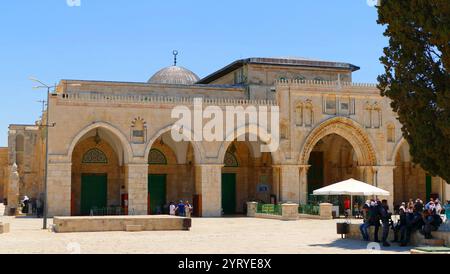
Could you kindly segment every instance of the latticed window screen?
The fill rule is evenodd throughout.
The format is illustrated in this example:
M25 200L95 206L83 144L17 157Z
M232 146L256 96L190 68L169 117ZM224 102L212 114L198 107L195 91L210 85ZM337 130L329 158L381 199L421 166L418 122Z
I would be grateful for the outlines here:
M233 153L227 152L225 156L225 159L224 163L225 167L239 167L239 163L238 163L237 159Z
M156 149L152 149L150 152L149 157L149 164L152 165L167 165L167 160L165 156L160 150Z
M89 164L107 164L108 162L108 160L104 152L96 148L95 148L88 151L84 154L82 159L82 163Z

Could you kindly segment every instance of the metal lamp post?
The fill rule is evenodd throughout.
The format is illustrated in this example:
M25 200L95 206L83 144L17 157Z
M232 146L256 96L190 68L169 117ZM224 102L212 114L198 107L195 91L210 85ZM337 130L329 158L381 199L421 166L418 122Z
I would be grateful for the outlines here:
M44 200L43 221L43 229L47 229L47 217L48 205L47 200L48 194L47 196L48 178L48 136L49 136L48 132L48 128L53 126L54 128L55 124L49 125L49 104L50 106L49 100L51 89L56 87L56 85L52 86L50 86L37 79L33 78L30 78L30 80L39 83L41 86L32 87L35 89L47 89L47 107L46 124L41 126L46 128L46 136L45 134L46 141L45 158L45 162L44 179L45 177L44 186Z

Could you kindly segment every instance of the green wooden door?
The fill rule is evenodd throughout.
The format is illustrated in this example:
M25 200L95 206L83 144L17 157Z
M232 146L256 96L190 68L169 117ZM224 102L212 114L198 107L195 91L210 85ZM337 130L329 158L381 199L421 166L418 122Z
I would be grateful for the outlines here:
M427 202L429 201L431 197L432 187L432 177L427 175L426 178L426 199L425 203L429 203Z
M107 174L82 174L81 183L81 206L80 211L81 215L90 215L91 209L96 208L103 208L107 206Z
M231 214L235 214L236 212L236 174L222 174L222 206L224 214L228 215Z
M313 191L323 187L324 183L324 153L322 152L311 152L310 156L309 163L311 166L308 171L307 177L308 181L308 193L309 195L313 194Z
M156 175L150 174L148 177L148 181L149 203L150 206L149 210L149 214L157 214L158 212L162 212L166 203L166 175Z

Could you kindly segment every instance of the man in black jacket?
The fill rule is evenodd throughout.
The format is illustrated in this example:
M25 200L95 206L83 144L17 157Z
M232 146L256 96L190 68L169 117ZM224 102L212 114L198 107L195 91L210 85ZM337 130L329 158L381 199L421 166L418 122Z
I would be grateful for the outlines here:
M369 227L372 226L376 227L375 228L374 235L374 241L376 242L380 242L378 236L380 224L379 206L378 204L375 200L371 200L371 202L369 210Z
M389 207L387 203L387 200L383 200L381 203L378 201L379 212L382 224L383 231L382 238L382 242L384 247L389 247L390 245L387 240L388 240L389 231L390 227L391 214L389 210Z

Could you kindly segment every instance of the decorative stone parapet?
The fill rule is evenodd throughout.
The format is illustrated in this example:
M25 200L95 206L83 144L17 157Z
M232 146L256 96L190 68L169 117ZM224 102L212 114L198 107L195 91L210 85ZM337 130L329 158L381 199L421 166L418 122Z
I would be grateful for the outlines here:
M281 205L282 207L282 220L290 221L291 220L297 220L299 219L298 212L299 204L293 203L286 203Z
M247 216L250 217L254 217L256 216L257 208L258 203L256 202L247 202Z
M320 206L320 215L321 219L333 219L332 212L333 205L329 203L321 203Z
M163 96L141 95L118 95L94 93L65 93L63 94L58 94L58 100L61 102L66 102L70 103L81 102L110 103L143 104L193 104L195 97L177 97ZM241 99L219 98L205 98L202 103L206 105L222 105L226 106L231 105L256 105L275 106L278 104L273 100L255 100Z

